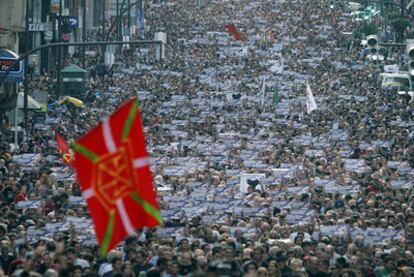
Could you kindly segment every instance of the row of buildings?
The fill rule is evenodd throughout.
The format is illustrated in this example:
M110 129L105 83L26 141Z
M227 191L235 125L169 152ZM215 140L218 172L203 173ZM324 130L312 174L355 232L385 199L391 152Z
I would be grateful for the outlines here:
M58 28L58 18L60 10L62 11L61 40L69 42L82 41L83 27L86 31L95 30L102 30L104 21L107 29L109 24L115 21L117 14L117 8L122 6L125 11L122 22L124 35L129 35L132 30L139 30L138 26L141 24L147 7L152 2L145 0L0 0L0 49L6 49L18 54L26 53L26 51L47 43L59 41ZM41 74L53 71L54 66L56 66L55 53L47 49L29 55L28 63L29 71L34 74ZM8 83L0 84L0 102L10 94L16 92L14 88L18 85ZM0 66L1 66L2 56L0 51ZM0 77L2 71L4 67L0 67ZM65 51L70 51L74 49L66 48ZM130 7L128 16L127 7ZM26 27L29 33L26 36Z
M107 22L113 21L117 14L117 2L120 7L124 1L124 8L131 4L135 4L130 10L129 22L130 26L137 26L137 16L140 16L141 11L147 4L145 0L38 0L0 0L0 48L9 49L17 53L22 53L31 48L37 47L50 41L56 41L57 37L57 17L59 13L59 5L62 1L62 14L64 19L62 29L64 41L82 41L83 16L85 15L85 24L86 30L95 30L102 27L103 18ZM43 57L45 53L33 54L30 60L30 64L35 65L37 70L44 70L47 66L47 57ZM26 48L26 39L25 35L26 27L26 10L28 11L29 35L29 41ZM125 20L128 16L127 11L124 15ZM82 12L85 4L85 14Z

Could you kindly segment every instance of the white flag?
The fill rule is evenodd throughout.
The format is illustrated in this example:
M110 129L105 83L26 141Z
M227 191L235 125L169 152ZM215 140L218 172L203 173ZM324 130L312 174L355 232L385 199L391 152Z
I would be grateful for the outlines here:
M312 111L317 109L317 106L312 92L308 82L306 84L306 100L307 112L308 114L312 112Z
M265 97L266 81L266 75L265 77L264 75L263 80L261 95L260 102L260 106L263 107L265 101Z

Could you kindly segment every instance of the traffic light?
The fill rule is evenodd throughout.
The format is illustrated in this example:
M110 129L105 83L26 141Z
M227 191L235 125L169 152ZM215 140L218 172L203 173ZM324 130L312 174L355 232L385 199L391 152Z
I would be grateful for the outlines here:
M66 18L62 20L62 25L61 30L62 34L67 34L71 33L70 24L69 20L70 19Z
M380 46L377 50L379 54L385 57L389 56L388 55L388 49L382 46Z
M413 59L414 61L414 40L412 39L407 39L406 42L406 53L409 59Z
M408 63L408 71L410 75L414 76L414 60L409 60Z
M378 42L378 36L376 35L370 35L366 37L367 45L370 49L370 53L373 54L377 54Z
M408 71L410 75L414 76L414 40L410 39L407 39L406 42L406 52L408 59Z
M414 99L414 92L412 91L399 91L398 94L403 97L404 97L407 104L408 106Z

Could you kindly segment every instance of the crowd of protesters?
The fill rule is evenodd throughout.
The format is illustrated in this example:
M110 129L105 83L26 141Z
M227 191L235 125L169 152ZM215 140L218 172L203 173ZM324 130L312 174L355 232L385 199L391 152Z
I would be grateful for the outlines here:
M155 31L163 30L168 36L167 57L157 62L152 49L145 50L132 48L117 54L115 64L105 72L99 72L97 65L101 59L100 49L87 58L89 77L83 108L57 104L52 77L42 76L31 84L31 90L49 91L50 101L47 124L37 124L32 113L27 138L15 145L9 119L1 118L0 154L0 276L210 276L411 276L414 272L414 199L411 186L414 175L414 106L394 91L383 90L378 85L380 67L365 60L358 42L346 34L355 27L344 6L339 4L333 9L328 0L264 1L177 0L152 6L148 13L146 38L152 38ZM52 223L64 222L67 217L90 218L86 205L69 205L69 198L82 196L75 178L58 179L51 168L58 167L73 177L73 170L61 161L54 139L54 131L58 131L70 142L83 135L125 100L136 95L140 96L142 113L155 183L172 190L158 191L159 204L164 216L164 227L139 230L105 257L99 257L97 244L84 243L73 230L58 231L52 236L29 240L28 233ZM310 113L306 112L306 82L312 90L319 108ZM226 23L234 23L245 38L236 42L231 35L222 36ZM266 174L263 180L248 180L245 192L240 186L242 173ZM40 154L30 167L15 159L24 154ZM19 202L38 201L40 206L21 208ZM221 207L232 203L231 211L209 208L209 202ZM296 211L310 212L312 216L292 217ZM275 79L280 100L274 101L273 94ZM75 53L70 62L78 62L80 56ZM173 167L190 169L171 173ZM206 219L208 215L221 219L212 222ZM248 209L261 212L248 215ZM174 228L180 232L163 233ZM289 173L280 177L275 172ZM207 208L198 213L199 206Z

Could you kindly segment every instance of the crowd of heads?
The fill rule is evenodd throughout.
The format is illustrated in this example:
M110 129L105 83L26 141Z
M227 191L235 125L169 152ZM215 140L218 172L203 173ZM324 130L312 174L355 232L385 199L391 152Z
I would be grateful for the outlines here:
M88 49L95 54L85 57L89 74L83 108L57 104L54 76L39 76L30 83L30 90L48 91L50 99L47 123L38 124L35 113L30 113L28 130L16 147L10 119L2 114L0 132L0 276L162 276L411 276L414 268L414 199L411 188L414 175L414 107L395 92L378 87L380 67L366 61L358 40L346 34L358 27L340 2L333 10L329 1L248 1L178 0L153 3L147 12L146 39L153 39L154 32L162 30L168 34L167 56L162 60L156 60L153 48L132 47L118 52L114 65L102 72L97 68L102 59L101 48ZM69 199L82 196L73 170L62 162L54 140L54 132L58 131L70 142L79 138L128 98L138 95L155 184L169 189L158 192L158 200L164 219L163 227L141 229L103 257L98 254L99 245L82 241L73 229L55 232L51 236L28 240L28 234L49 224L64 222L67 217L90 218L86 204L72 205ZM310 113L306 112L306 83L312 90L319 108ZM245 38L238 42L223 28L226 23L234 23ZM246 190L240 189L241 174L264 174L264 178L248 181ZM37 159L28 166L15 159L25 154L36 154ZM274 84L277 79L280 103L273 103ZM81 63L80 52L68 58L67 63ZM40 202L36 207L20 207L19 202ZM58 178L53 168L59 168L67 178ZM103 36L90 31L89 38L95 39ZM262 83L268 93L262 95ZM263 43L263 36L271 36Z

